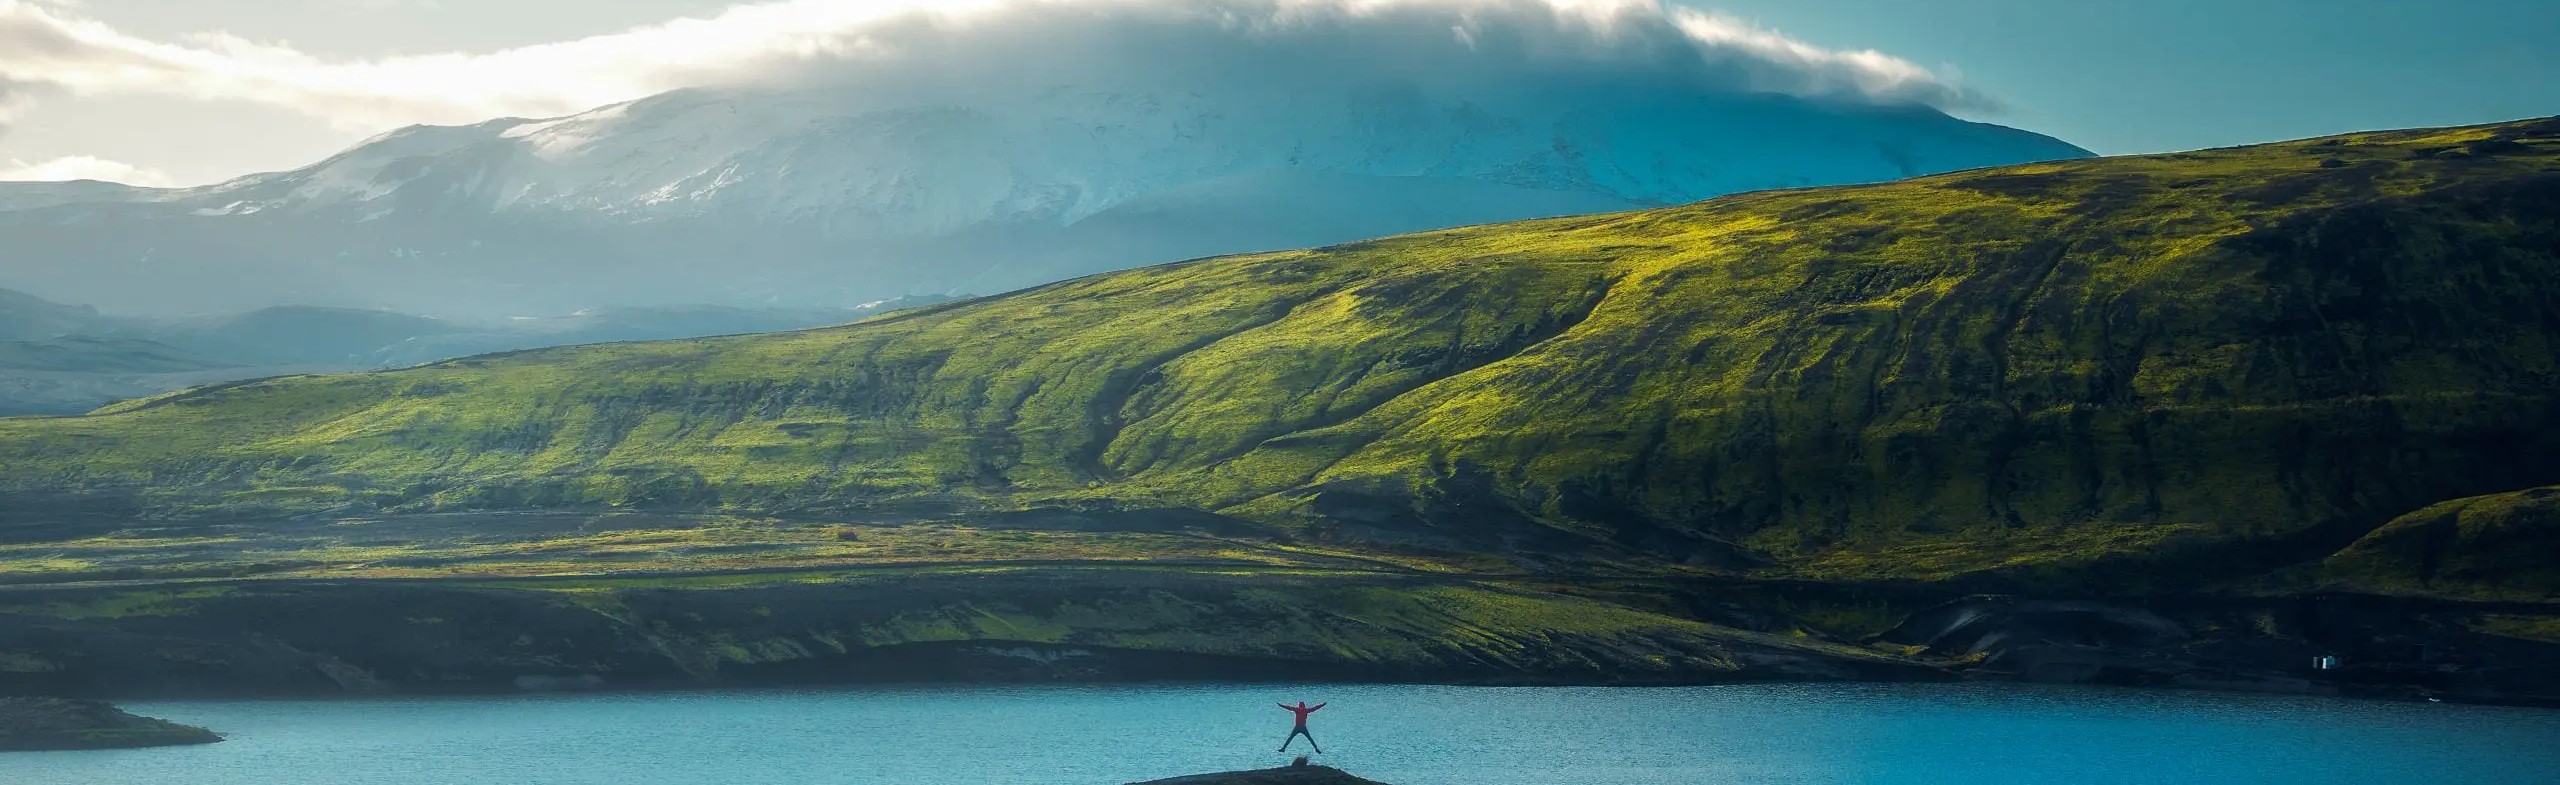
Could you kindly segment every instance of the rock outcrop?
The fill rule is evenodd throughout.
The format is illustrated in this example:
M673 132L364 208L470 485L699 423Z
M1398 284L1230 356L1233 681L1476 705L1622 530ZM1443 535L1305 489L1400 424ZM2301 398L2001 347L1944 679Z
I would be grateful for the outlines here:
M1139 783L1134 785L1385 785L1375 781L1361 778L1331 767L1302 764L1279 768L1190 776Z
M211 743L222 741L220 736L206 729L134 715L102 702L53 698L0 698L0 751L117 749Z

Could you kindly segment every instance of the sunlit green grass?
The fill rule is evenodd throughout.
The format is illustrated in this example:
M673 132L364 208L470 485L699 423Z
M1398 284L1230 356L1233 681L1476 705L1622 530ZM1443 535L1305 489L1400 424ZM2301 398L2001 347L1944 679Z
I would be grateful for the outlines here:
M2358 590L2474 599L2560 602L2560 485L2449 501L2399 517L2319 564L2320 577ZM2522 637L2560 633L2546 621L2532 633L2510 632Z
M704 667L796 660L854 649L955 642L1001 642L1431 669L1472 661L1516 669L1592 646L1657 653L1620 676L1639 679L1643 670L1733 671L1741 666L1714 651L1735 644L1878 662L1885 658L1873 652L1807 637L1742 631L1576 597L1500 585L1475 583L1383 584L1311 574L1207 591L1110 592L1108 580L993 596L916 603L889 589L867 595L888 607L854 620L768 637L738 632L739 620L707 620L701 633L670 621L652 624L657 643L673 650L701 652ZM611 578L599 583L525 585L536 590L557 593L610 618L637 620L620 591L666 586ZM733 588L756 585L719 579L683 579L690 588Z
M420 533L410 540L381 544L403 532L397 519L328 530L254 538L129 536L0 545L0 580L15 583L57 583L96 580L219 578L225 579L486 578L811 570L928 565L999 565L1011 563L1176 564L1206 568L1262 569L1294 566L1335 570L1459 572L1466 566L1419 558L1383 560L1373 555L1175 533L1008 530L930 522L893 526L819 524L713 517L688 526L507 537L502 523L490 527L492 536L462 537Z
M1412 550L1501 552L1522 526L1553 532L1591 563L1674 569L1711 541L1760 559L1744 571L1823 578L1924 580L2154 553L2169 543L2275 538L2323 523L2384 518L2518 473L2455 448L2492 431L2552 435L2560 369L2548 302L2560 286L2545 182L2560 169L2560 143L2548 123L2389 133L2194 153L2025 165L1870 186L1752 193L1671 209L1454 229L1341 246L1145 268L846 326L786 334L519 352L383 373L278 379L171 394L75 418L0 420L0 489L15 516L44 516L53 502L128 501L150 518L400 514L459 510L652 509L809 521L918 504L965 513L1077 504L1211 509L1355 553L1364 527L1428 537ZM278 548L285 573L400 576L574 574L623 557L685 569L1017 558L1203 558L1272 563L1294 558L1200 541L935 530L834 543L815 530L610 535L535 544ZM12 550L0 575L94 571L100 560L37 547ZM686 556L685 547L779 544L781 556ZM1432 565L1494 570L1500 562L1453 555ZM385 567L418 556L474 566Z

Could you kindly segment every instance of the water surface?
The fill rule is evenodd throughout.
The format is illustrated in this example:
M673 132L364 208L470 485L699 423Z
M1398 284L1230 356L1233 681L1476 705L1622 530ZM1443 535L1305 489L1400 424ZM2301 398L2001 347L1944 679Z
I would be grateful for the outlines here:
M2560 711L2271 696L1997 685L1821 685L1669 688L1483 688L1416 686L1181 686L922 688L312 702L153 702L128 705L138 713L212 727L232 739L219 745L151 750L0 754L0 783L11 785L297 785L622 785L888 784L1096 785L1285 763L1275 749L1289 727L1277 701L1329 702L1312 724L1327 763L1397 785L1700 785L1708 783L2297 783L2560 783Z

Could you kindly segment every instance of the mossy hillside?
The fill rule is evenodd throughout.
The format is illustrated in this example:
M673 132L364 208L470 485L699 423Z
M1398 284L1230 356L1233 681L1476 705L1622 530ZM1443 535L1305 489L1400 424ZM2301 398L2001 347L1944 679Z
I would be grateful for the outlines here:
M1209 569L1345 568L1399 572L1464 572L1473 565L1345 551L1316 544L1271 542L1192 531L1067 531L980 526L941 520L878 525L780 521L726 516L559 516L533 523L520 516L460 515L238 524L195 535L134 531L80 539L0 543L0 584L52 584L87 581L357 578L436 579L638 574L668 575L941 565L1075 564L1105 566L1122 563L1183 564Z
M1359 665L1426 671L1460 663L1526 671L1557 663L1530 663L1523 659L1569 657L1575 640L1589 645L1615 641L1666 657L1682 641L1743 640L1839 653L1850 650L1734 630L1570 597L1474 584L1420 585L1371 584L1307 576L1282 580L1244 581L1217 591L1165 590L1058 599L1033 592L1026 597L954 599L865 620L858 625L761 640L696 640L677 633L674 645L702 646L729 664L749 664L810 656L802 650L966 642L1031 643ZM1680 665L1685 669L1739 670L1732 660L1692 653Z
M173 501L230 506L338 504L350 500L446 506L670 503L714 497L726 503L788 505L803 499L862 499L979 489L1076 489L1114 474L1093 436L1112 427L1117 411L1097 401L1132 397L1142 374L1171 356L1275 319L1318 292L1350 299L1363 271L1339 265L1295 265L1284 258L1233 269L1196 266L1073 282L1014 299L1013 309L933 312L840 330L765 337L523 353L390 374L276 380L172 396L81 419L11 425L12 469L54 468L60 475L12 471L17 479L174 490ZM1388 395L1416 372L1389 370L1325 399ZM1453 289L1514 290L1541 269L1491 269L1510 280L1435 279ZM1345 343L1376 356L1413 348L1325 327ZM288 452L304 456L299 465L275 465L257 457ZM1414 350L1428 355L1448 347L1445 330ZM1235 368L1249 374L1287 365L1258 359ZM1447 322L1457 326L1487 316L1453 308ZM1375 332L1413 334L1432 325L1380 325ZM1304 417L1331 411L1319 401L1300 404ZM1517 329L1478 328L1506 337Z
M319 511L654 507L794 515L923 504L978 511L1057 503L1192 507L1313 534L1486 550L1634 554L1713 567L1880 580L2033 569L2361 525L2440 499L2558 481L2560 349L2560 123L2542 121L1984 170L1881 185L1750 194L1665 210L1454 229L1323 249L1226 258L1105 275L837 328L779 335L541 350L378 374L272 380L183 393L72 418L0 421L0 488L12 518L103 508L174 517Z
M1602 309L1581 327L1520 358L1395 402L1391 424L1317 479L1397 476L1435 482L1482 465L1498 487L1522 482L1541 519L1601 523L1626 517L1742 534L1772 552L1915 541L1946 547L1948 559L1897 558L1844 574L1890 575L1978 561L1988 540L2043 538L2029 558L2146 547L2183 528L2246 537L2372 514L2373 497L2428 498L2405 487L2481 487L2475 480L2532 471L2529 456L2550 454L2553 291L2549 181L2537 168L2527 203L2484 205L2465 195L2377 197L2414 187L2380 173L2343 193L2286 184L2284 200L2253 201L2255 190L2377 165L2369 161L2294 175L2271 170L2270 153L2355 148L2351 139L2334 149L2313 145L2006 170L1878 188L1747 196L1721 210L1642 216L1696 232L1672 247L1722 258L1707 264L1673 256L1612 289L1660 306ZM2495 179L2440 171L2445 189L2489 189ZM1729 314L1708 309L1736 298L1754 306Z
M2560 601L2560 532L2560 487L2545 487L2442 502L2399 517L2319 564L2321 577L2357 590L2489 600Z
M0 697L0 751L99 750L213 743L224 740L207 729L129 714L106 704L53 698Z
M2526 640L2560 644L2560 616L2531 616L2500 614L2488 614L2479 617L2474 621L2473 628L2481 632Z
M1060 675L1084 674L1085 662L1181 662L1207 665L1187 677L1233 679L1250 675L1349 678L1690 683L1788 677L1870 675L1929 678L1928 667L1814 637L1741 630L1522 585L1455 579L1320 573L1233 576L1176 569L1129 569L1106 577L1079 570L1027 568L796 576L680 578L659 586L622 578L480 584L363 582L242 584L226 594L178 594L171 589L44 590L40 601L0 603L0 654L39 666L0 672L0 691L97 678L136 690L142 681L180 680L219 692L232 676L313 689L506 689L519 677L599 676L618 685L751 683L761 679L900 680L928 676L936 661L986 654L1061 667ZM328 673L320 679L282 674L315 666ZM102 669L155 668L148 677ZM1173 678L1139 669L1123 678ZM98 615L99 607L146 612Z
M0 612L67 620L94 619L124 619L136 617L185 615L195 612L204 601L231 595L232 589L220 586L165 587L85 594L67 599L48 597L13 597L0 601Z

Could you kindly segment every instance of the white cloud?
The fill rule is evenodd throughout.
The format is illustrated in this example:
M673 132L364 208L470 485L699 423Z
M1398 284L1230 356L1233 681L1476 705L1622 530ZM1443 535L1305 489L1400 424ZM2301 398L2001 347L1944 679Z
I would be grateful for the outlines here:
M30 100L26 86L0 76L0 136L4 136L9 129L10 124Z
M7 158L6 165L0 165L0 182L39 181L99 180L133 185L158 187L172 185L173 181L164 173L115 161L86 156L71 156L35 163Z
M612 34L481 53L458 52L335 61L214 31L162 42L129 35L58 4L0 0L0 86L36 84L79 96L142 94L280 105L359 131L413 123L462 123L502 116L555 116L681 87L780 80L845 79L977 89L1036 80L1259 79L1383 78L1487 84L1509 79L1627 79L1688 81L1702 89L1762 91L1963 109L1986 107L1987 101L1914 64L1877 52L1822 49L1728 18L1642 0L785 0L734 6L712 17L680 19Z

